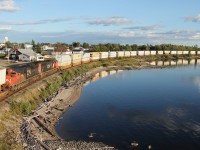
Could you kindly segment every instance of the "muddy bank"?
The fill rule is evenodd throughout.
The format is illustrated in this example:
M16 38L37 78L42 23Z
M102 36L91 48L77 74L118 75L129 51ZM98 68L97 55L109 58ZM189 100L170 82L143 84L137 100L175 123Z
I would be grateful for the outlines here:
M92 79L95 74L102 71L111 70L128 70L150 68L161 68L157 66L152 66L148 64L145 65L136 67L137 66L127 66L119 67L115 66L107 67L101 67L93 69L92 70L73 79L67 83L64 83L61 88L50 97L45 100L45 103L41 104L40 107L29 116L23 118L23 122L21 128L22 133L23 137L23 143L24 149L81 149L114 149L114 147L111 147L102 143L93 142L73 141L65 141L61 139L57 135L54 129L57 121L63 118L59 118L61 114L63 114L68 108L73 107L73 104L80 98L82 91L82 87L85 82Z

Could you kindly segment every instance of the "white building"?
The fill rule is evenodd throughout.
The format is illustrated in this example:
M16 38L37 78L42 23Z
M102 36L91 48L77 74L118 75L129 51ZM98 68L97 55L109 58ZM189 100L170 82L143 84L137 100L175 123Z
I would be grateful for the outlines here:
M24 45L25 49L33 50L33 45L29 44L26 44Z
M33 50L27 49L20 49L18 50L19 54L18 53L19 60L24 61L44 61L44 57L40 54L35 53Z

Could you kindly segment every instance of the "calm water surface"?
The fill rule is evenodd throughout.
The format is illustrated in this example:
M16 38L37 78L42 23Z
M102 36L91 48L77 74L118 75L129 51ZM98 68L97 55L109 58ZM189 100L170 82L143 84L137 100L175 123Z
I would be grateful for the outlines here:
M189 65L180 67L161 69L152 69L125 71L119 72L106 77L102 78L83 87L82 95L78 101L68 110L62 115L63 119L57 123L56 128L58 135L64 139L71 140L98 141L102 142L123 150L135 148L131 147L131 142L136 141L139 143L139 147L135 149L147 149L148 145L151 145L154 150L200 150L200 66ZM91 133L95 133L93 138L87 137ZM106 76L105 72L101 74L101 76Z

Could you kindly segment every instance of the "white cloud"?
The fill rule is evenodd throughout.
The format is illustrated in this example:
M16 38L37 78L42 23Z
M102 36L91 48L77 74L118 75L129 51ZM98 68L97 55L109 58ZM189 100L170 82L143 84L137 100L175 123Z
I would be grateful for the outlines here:
M196 15L198 16L189 16L184 18L185 21L194 22L199 22L200 24L200 14Z
M196 33L190 37L190 39L199 40L200 40L200 32L198 33Z
M0 21L0 24L3 25L35 25L40 24L55 23L62 22L66 22L71 20L71 18L53 18L51 19L47 19L35 21Z
M12 28L10 27L0 27L0 34L4 34L10 31L12 31Z
M19 9L19 8L15 6L15 4L14 0L0 0L0 11L5 11L9 12L18 11Z
M152 30L158 30L162 27L159 25L152 25L150 26L136 26L123 28L123 29L136 30L145 30L143 31Z
M93 25L101 25L105 26L116 25L126 25L132 23L132 21L127 18L123 17L115 16L117 17L112 17L103 19L97 18L93 19L89 19L87 22L88 24Z

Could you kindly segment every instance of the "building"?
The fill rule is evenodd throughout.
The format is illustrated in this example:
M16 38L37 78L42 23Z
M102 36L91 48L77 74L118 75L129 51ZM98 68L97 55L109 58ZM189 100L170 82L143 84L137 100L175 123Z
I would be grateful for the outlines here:
M52 51L53 52L54 51L54 47L49 46L47 45L43 45L42 48L42 50L47 51Z
M10 55L10 59L16 60L27 61L44 61L44 57L40 54L35 53L33 50L27 49L18 49L17 51L13 51Z

